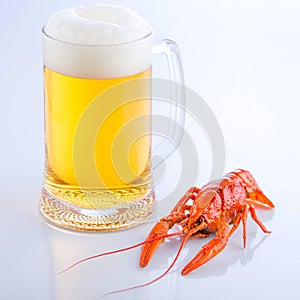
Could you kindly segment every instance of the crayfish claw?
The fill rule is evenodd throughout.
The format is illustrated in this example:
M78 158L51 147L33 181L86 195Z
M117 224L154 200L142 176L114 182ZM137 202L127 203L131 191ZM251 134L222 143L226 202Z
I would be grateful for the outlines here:
M170 228L170 222L161 220L155 225L147 237L143 246L141 250L140 261L140 267L146 267L151 259L153 255L161 243L164 242L165 237L168 235L168 231Z
M217 236L211 240L211 241L202 247L202 248L188 264L183 268L181 273L182 275L186 275L193 271L207 262L218 254L224 249L227 244L229 235L229 228L228 224L223 224L221 228L217 231Z
M177 203L169 215L161 219L153 228L147 237L141 250L140 261L140 267L146 267L155 252L161 243L164 242L165 237L170 236L167 231L172 228L174 224L179 223L189 217L185 214L186 206L187 202L191 199L195 199L196 195L200 192L200 189L195 187L191 187L181 198Z

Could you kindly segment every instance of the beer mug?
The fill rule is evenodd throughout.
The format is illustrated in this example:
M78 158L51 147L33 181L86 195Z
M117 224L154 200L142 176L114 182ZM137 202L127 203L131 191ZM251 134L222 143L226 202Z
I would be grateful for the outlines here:
M152 54L165 53L168 62L171 80L182 82L182 72L179 52L175 43L169 40L152 43L152 28L144 19L131 10L119 6L103 5L93 5L64 10L53 14L43 29L44 64L45 122L45 171L40 203L40 210L47 220L57 225L77 230L90 231L106 231L127 228L145 221L152 214L156 203L152 179L151 150L152 78ZM183 104L183 96L175 91L177 104ZM177 123L183 120L182 111L175 112Z

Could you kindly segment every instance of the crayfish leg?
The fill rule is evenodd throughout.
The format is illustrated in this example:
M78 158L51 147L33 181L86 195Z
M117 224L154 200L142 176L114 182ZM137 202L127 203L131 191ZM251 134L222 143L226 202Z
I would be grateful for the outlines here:
M249 208L252 219L255 221L265 234L266 233L271 233L271 231L267 229L259 219L256 214L255 208L251 205L250 204Z
M185 210L185 206L188 201L191 200L195 200L195 199L199 194L201 190L199 188L195 187L192 187L187 190L187 191L181 198L177 203L173 209L172 210L170 214L178 212L182 212Z
M242 213L243 232L243 245L245 249L246 247L247 231L247 220L249 212L249 205L246 204L244 211Z
M241 214L239 214L235 220L229 234L230 237L235 231L238 227L241 221Z

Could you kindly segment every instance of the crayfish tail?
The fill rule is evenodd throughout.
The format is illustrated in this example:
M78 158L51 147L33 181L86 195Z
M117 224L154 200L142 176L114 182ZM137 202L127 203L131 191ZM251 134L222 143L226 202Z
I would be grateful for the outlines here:
M257 190L259 191L256 191L249 193L248 197L257 205L262 205L264 207L269 208L273 208L275 207L273 203L267 198L261 190Z
M266 196L259 187L256 181L253 176L250 172L246 170L239 169L232 172L232 173L237 175L242 181L245 186L245 187L247 194L247 198L256 205L260 205L267 208L273 208L275 207L273 203Z

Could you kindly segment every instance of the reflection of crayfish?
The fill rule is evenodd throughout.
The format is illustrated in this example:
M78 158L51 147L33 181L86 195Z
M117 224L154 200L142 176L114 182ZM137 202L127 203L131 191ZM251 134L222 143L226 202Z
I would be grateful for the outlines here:
M186 275L207 262L223 250L227 243L230 236L242 221L243 225L243 230L244 248L246 245L246 222L249 211L254 220L265 233L270 233L261 222L256 215L254 206L259 204L268 208L274 208L273 203L263 194L250 172L240 169L225 175L220 179L212 181L205 185L201 189L194 187L189 189L185 195L181 198L168 216L162 218L154 227L146 239L145 243L142 248L140 259L140 266L145 267L158 247L168 235L168 231L177 223L181 228L181 232L184 236L177 257L187 240L191 238L206 237L215 231L216 237L206 244L202 248L196 255L182 270L182 275ZM233 223L231 230L228 226Z

